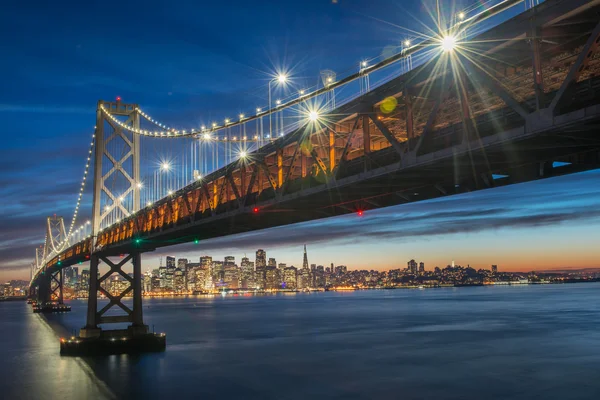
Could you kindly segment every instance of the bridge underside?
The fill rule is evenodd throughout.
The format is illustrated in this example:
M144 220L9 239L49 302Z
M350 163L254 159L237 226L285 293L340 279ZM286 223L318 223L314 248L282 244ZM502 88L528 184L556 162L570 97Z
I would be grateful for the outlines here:
M543 134L531 135L518 141L510 140L513 135L522 135L523 130L518 128L513 131L492 136L485 140L440 151L427 157L418 157L409 165L405 166L400 162L377 167L379 157L383 160L394 151L390 148L370 160L371 167L365 171L365 160L361 158L348 162L340 178L327 181L327 177L321 177L325 183L314 177L304 178L288 188L288 194L278 197L273 191L258 196L247 206L240 208L236 202L223 206L223 210L213 217L205 218L199 215L195 222L173 223L147 235L140 235L141 241L138 246L143 249L150 249L182 243L336 216L378 208L529 181L593 169L600 168L600 138L597 133L600 120L600 107L592 107L586 111L594 115L584 121L577 121L578 112L567 116L565 125ZM115 255L125 252L133 245L127 242L120 245L109 246L106 251ZM570 118L574 119L574 125L567 123Z

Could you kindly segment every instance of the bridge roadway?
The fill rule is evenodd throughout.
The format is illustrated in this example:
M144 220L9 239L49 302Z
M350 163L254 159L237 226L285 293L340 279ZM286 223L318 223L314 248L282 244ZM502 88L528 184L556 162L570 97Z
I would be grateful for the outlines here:
M434 62L418 68L327 114L323 123L312 123L215 172L100 232L98 236L75 244L50 261L32 280L32 287L37 285L40 277L89 259L91 253L107 256L152 251L156 248L361 211L544 178L597 168L600 164L600 140L597 129L600 118L600 58L597 51L600 38L600 0L548 0L534 10L526 12L477 37L453 52L440 54ZM555 168L557 160L569 165ZM119 106L114 103L105 103L109 108Z

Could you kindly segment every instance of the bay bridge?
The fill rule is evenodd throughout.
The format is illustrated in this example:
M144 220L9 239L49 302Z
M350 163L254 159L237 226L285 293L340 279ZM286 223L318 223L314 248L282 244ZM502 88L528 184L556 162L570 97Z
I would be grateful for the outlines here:
M282 73L269 82L269 105L232 118L186 129L169 127L153 118L138 105L121 101L98 101L95 125L73 220L67 229L61 217L48 217L45 244L37 250L32 269L31 289L40 304L62 301L62 268L89 261L90 274L87 319L79 339L112 338L111 331L99 327L114 323L132 323L125 333L133 337L148 334L142 316L141 254L163 247L351 213L359 218L369 210L599 168L600 158L600 22L600 0L547 0L537 4L521 0L504 0L483 10L474 9L459 13L436 34L406 40L395 54L360 62L355 72L343 77L326 70L318 87L296 89L288 98L271 99L271 86L282 85L291 78ZM76 229L78 212L87 180L93 182L92 219ZM100 284L118 273L131 285L119 295L110 294ZM483 22L526 5L525 10L485 32L481 28ZM127 295L134 296L131 309L121 301ZM108 303L99 309L98 295L108 298ZM133 264L133 275L124 272L123 266ZM103 273L98 270L101 262L109 269Z

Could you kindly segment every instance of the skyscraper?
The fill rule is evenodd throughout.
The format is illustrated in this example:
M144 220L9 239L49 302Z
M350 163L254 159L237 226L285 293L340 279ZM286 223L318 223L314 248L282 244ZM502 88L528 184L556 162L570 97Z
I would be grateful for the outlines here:
M233 256L226 256L224 259L224 266L230 266L235 264L235 257Z
M413 259L411 259L407 264L407 268L410 273L415 274L417 273L417 262Z
M175 264L175 257L171 256L167 256L166 259L166 267L168 268L172 268L174 269L176 265Z
M241 274L241 287L245 289L255 289L254 270L254 263L250 261L247 257L242 257L240 266Z
M285 284L285 288L290 289L296 289L297 285L297 271L295 267L293 266L289 266L291 267L285 267L284 270L283 281Z
M260 249L258 249L256 253L256 268L265 268L266 266L266 253L264 250Z
M200 266L212 272L212 257L208 256L204 256L200 257Z
M495 274L498 272L498 268L497 265L492 265L491 267L491 271L494 275Z
M265 285L267 289L281 289L281 279L279 270L274 266L267 266L265 272Z
M236 289L240 287L239 283L240 283L239 269L236 264L229 261L224 264L223 271L223 281L227 288Z
M419 272L422 273L425 271L425 266L424 262L420 262L419 265Z
M177 260L177 268L181 270L183 275L183 286L185 289L182 290L187 290L188 278L187 268L188 260L184 258L181 258Z
M276 260L275 258L270 258L269 257L267 266L270 267L275 267L276 269L277 265Z
M224 267L223 262L219 261L213 261L212 264L213 268L212 269L212 277L214 285L219 285L217 284L222 283L224 274Z
M308 269L309 267L307 256L306 243L304 246L303 264L303 269Z

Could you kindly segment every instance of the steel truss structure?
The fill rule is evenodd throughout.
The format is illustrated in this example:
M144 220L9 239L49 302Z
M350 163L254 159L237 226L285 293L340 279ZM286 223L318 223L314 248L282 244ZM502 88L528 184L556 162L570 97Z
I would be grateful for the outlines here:
M129 254L116 263L107 257L99 255L92 255L90 261L90 282L86 325L81 331L81 337L98 337L102 331L98 328L100 324L123 323L129 322L133 325L129 328L137 334L142 333L147 333L148 327L143 323L142 302L142 294L141 253L137 252ZM118 295L114 296L105 289L102 284L108 280L114 274L120 274L130 285ZM110 302L98 310L98 293L103 294ZM130 293L133 297L133 307L131 308L122 303L122 299ZM133 267L133 278L125 273L122 268L130 261ZM125 314L115 315L106 315L109 310L115 306L119 307ZM100 277L98 267L101 261L107 264L109 270Z
M140 115L136 104L124 104L119 101L115 102L108 102L98 101L95 136L96 140L94 164L94 180L93 213L92 217L93 235L97 234L105 225L105 221L110 213L114 213L121 218L125 218L140 209L140 191L137 185L140 181L140 137L127 132L122 126L107 116L104 110L108 110L112 115L124 117L123 125L138 129L140 122ZM116 189L111 183L119 176L125 180ZM115 146L110 146L111 142L115 143ZM130 196L132 201L128 201Z

